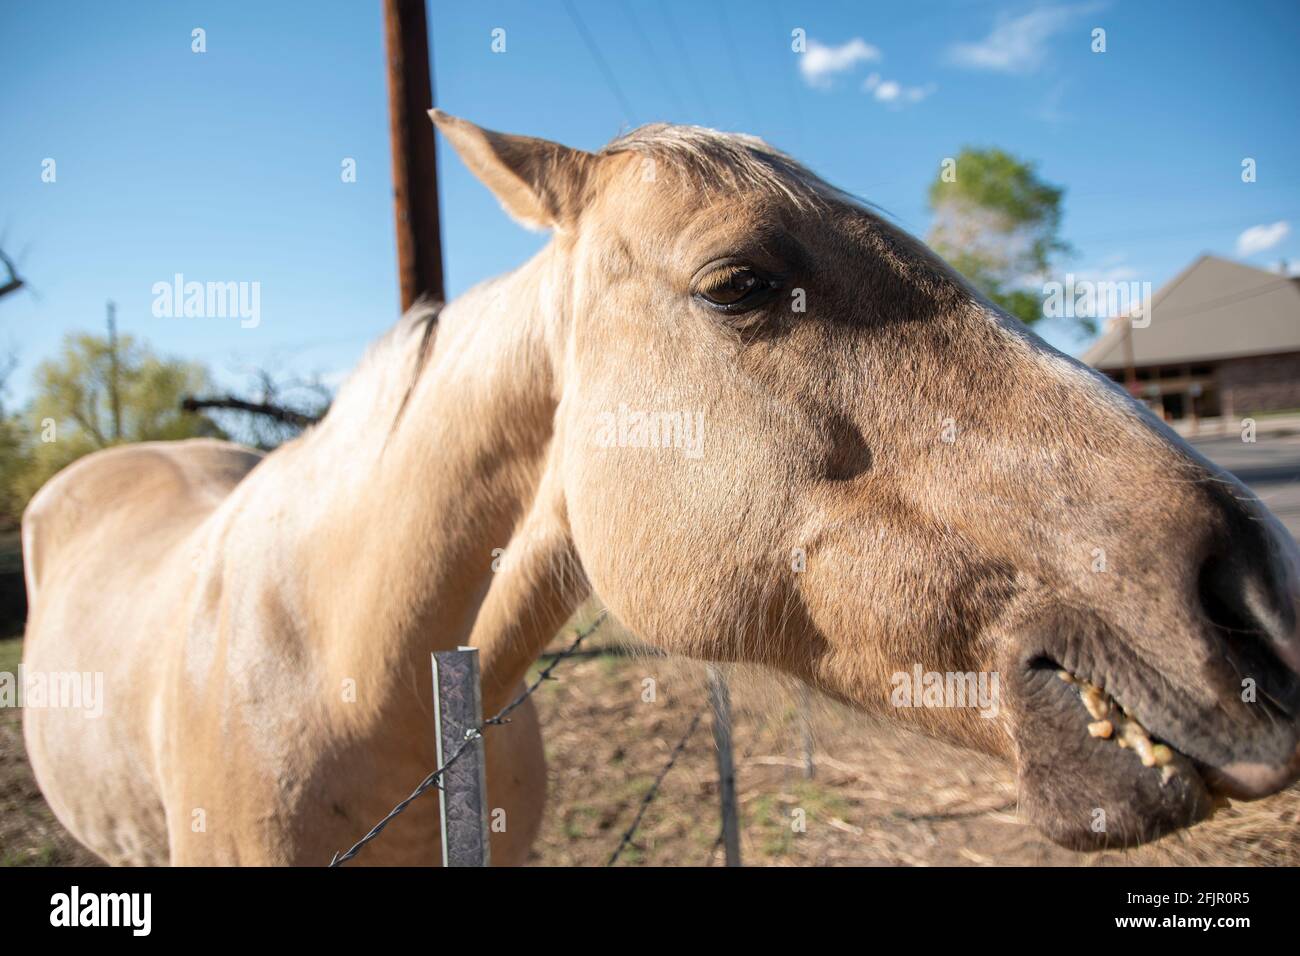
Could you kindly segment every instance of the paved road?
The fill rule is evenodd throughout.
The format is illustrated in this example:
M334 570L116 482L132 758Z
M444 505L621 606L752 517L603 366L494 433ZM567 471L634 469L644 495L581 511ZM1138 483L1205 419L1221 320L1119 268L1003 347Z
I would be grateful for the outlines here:
M1252 488L1296 537L1300 540L1300 434L1274 435L1260 435L1255 443L1243 443L1238 436L1193 441L1200 452L1233 473Z

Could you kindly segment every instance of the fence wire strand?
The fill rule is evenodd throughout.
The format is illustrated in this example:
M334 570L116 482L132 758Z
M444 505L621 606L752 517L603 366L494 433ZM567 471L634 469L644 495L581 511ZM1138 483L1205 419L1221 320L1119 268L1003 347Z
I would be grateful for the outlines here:
M608 614L608 610L602 610L586 630L577 633L574 640L568 648L556 655L540 673L536 680L495 716L484 721L484 725L498 725L510 722L507 716L518 707L547 680L552 679L550 675L561 662L574 655L583 641L603 623Z
M441 789L440 782L442 775L464 754L471 744L481 736L484 727L508 724L510 715L545 682L552 679L551 674L560 662L572 656L586 638L595 632L607 618L608 610L602 610L587 628L578 631L569 647L557 654L524 691L492 717L483 721L480 727L469 730L465 739L442 765L428 775L409 796L401 801L365 835L345 852L335 854L329 865L330 868L338 867L352 859L368 844L379 836L390 822L402 813L416 800L432 789Z
M667 762L643 797L635 817L606 863L607 867L612 866L617 862L624 849L629 845L639 826L646 811L657 795L662 782L678 760L702 719L707 707L701 707L696 713L686 731L673 749Z

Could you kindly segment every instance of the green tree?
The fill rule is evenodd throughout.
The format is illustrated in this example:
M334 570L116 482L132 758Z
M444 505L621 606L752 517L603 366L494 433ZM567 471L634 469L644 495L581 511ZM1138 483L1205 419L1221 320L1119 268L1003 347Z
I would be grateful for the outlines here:
M10 507L23 505L54 473L91 451L122 443L221 435L220 429L203 415L181 411L183 396L208 388L208 372L199 364L162 359L127 335L119 337L115 350L107 338L86 334L68 334L59 357L39 365L34 376L37 394L16 430L20 461L6 483Z
M30 438L20 417L7 415L0 409L0 531L17 523L20 518L26 499L19 490L19 486L32 466Z
M1042 319L1042 288L1056 257L1070 252L1070 246L1059 237L1063 189L1039 179L1034 165L997 148L984 149L963 147L953 164L945 164L929 188L928 201L935 218L927 242L992 301L1028 325ZM1088 331L1094 331L1092 320L1079 320Z
M22 505L14 491L17 480L30 465L29 443L23 421L19 416L11 414L6 407L4 401L8 378L18 364L14 355L0 356L0 532L17 523Z

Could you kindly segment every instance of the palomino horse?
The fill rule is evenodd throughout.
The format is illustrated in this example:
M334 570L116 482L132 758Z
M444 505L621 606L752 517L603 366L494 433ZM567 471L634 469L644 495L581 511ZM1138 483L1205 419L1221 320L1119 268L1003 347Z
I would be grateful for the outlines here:
M493 132L435 111L434 122L512 216L555 236L527 265L467 292L440 313L418 308L372 349L321 424L266 457L216 440L128 446L86 457L48 483L25 514L24 543L32 611L24 661L30 672L102 672L104 716L94 721L71 709L28 709L24 731L37 779L56 814L84 844L112 863L323 864L367 830L433 766L429 652L465 643L480 647L487 714L514 696L530 663L584 597L593 592L638 636L673 655L771 665L857 707L1017 762L1022 815L1071 848L1131 845L1202 820L1221 796L1261 797L1297 777L1300 647L1296 546L1259 502L1104 379L1053 350L982 299L923 246L757 139L680 126L642 127L595 153ZM490 807L506 810L506 832L492 835L495 862L523 861L543 810L545 771L537 718L529 705L487 736ZM960 706L891 707L892 674L1000 675L997 716ZM435 800L419 801L357 859L364 863L420 864L438 860Z

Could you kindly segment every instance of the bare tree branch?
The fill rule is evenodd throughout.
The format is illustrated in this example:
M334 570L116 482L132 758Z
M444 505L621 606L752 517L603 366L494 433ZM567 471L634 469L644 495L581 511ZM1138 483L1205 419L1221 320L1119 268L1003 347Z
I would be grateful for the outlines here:
M25 281L18 274L13 260L0 248L0 262L5 268L8 277L0 287L0 298L17 291L25 286Z
M223 409L240 411L265 416L274 420L299 428L305 428L319 421L319 417L308 415L267 402L251 402L227 395L222 397L202 398L187 396L182 401L181 406L184 411L195 412L207 409Z

